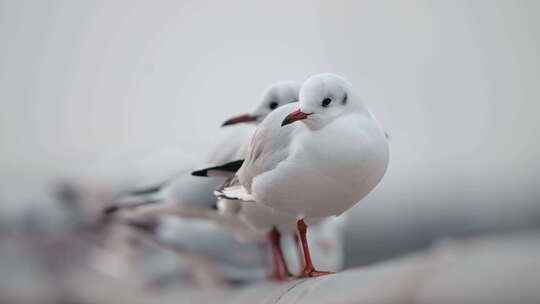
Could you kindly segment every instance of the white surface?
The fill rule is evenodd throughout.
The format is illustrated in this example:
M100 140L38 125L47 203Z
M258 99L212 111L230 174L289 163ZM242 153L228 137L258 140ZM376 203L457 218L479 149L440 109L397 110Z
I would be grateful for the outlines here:
M510 303L531 304L540 302L540 291L537 287L537 283L540 278L540 233L533 232L503 236L444 242L425 252L368 267L349 270L333 275L310 279L296 280L283 284L258 284L220 295L220 303L295 303L299 304L340 303L344 304L353 303L379 304L384 303L431 303L488 303L499 304ZM213 302L211 295L207 295L198 303Z
M540 231L532 231L503 235L442 242L429 250L405 257L371 266L344 271L337 274L316 278L294 280L282 284L263 282L237 288L210 288L198 289L191 286L156 289L140 287L136 273L121 279L84 266L80 271L65 271L53 276L44 268L27 260L29 253L23 250L17 257L15 248L2 247L2 264L7 271L18 273L18 277L2 277L0 288L0 299L8 303L58 303L59 299L65 300L82 299L89 303L209 303L322 304L328 303L353 304L359 303L374 304L408 303L413 304L480 303L501 304L511 303L534 304L540 302L540 291L537 284L540 279ZM27 263L21 264L17 270L12 267L23 257ZM137 264L133 264L131 270L135 270Z

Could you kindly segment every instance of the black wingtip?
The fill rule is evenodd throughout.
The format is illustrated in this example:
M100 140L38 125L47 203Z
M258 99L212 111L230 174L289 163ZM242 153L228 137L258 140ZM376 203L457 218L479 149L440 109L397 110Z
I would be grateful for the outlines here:
M219 166L211 167L191 172L191 175L194 176L205 177L209 177L209 174L211 171L215 173L215 172L219 172L234 173L238 171L242 165L244 161L243 159L239 160L236 160Z
M120 208L116 205L111 205L104 208L103 213L105 215L109 215L114 213L118 211L119 209Z
M201 169L203 170L199 170L191 172L192 177L193 176L204 177L208 177L208 169Z
M153 194L158 192L161 191L164 186L164 184L160 184L160 185L151 186L147 188L136 189L129 192L127 193L130 195L144 195Z
M144 232L153 234L156 233L156 232L159 227L159 223L155 220L129 220L127 223L129 226L137 230Z

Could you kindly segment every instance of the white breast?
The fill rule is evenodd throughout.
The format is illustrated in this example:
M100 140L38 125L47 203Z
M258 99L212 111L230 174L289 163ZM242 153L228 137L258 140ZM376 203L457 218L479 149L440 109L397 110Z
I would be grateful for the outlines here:
M375 120L369 115L355 115L351 114L330 124L319 130L314 131L304 128L291 139L289 156L277 165L275 169L266 172L254 178L252 192L257 201L280 211L292 213L300 218L307 217L317 217L341 214L368 194L380 181L386 170L389 156L388 145L383 131Z

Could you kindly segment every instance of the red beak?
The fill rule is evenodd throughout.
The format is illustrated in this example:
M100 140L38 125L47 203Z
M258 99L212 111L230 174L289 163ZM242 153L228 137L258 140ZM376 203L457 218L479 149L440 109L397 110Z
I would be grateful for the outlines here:
M230 119L224 122L221 126L225 126L232 125L239 123L243 123L252 122L256 121L258 118L258 116L248 115L250 114L245 114L243 115L237 116Z
M305 119L312 113L305 113L299 110L295 111L286 116L281 125L282 127L286 125L290 124L296 121Z

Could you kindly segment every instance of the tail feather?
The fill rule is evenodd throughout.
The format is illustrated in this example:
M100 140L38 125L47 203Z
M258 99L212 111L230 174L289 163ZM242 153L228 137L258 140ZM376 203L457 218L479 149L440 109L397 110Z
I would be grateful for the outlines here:
M253 196L249 193L245 187L243 187L239 181L236 175L229 178L218 188L213 192L218 198L222 198L231 200L254 201Z

